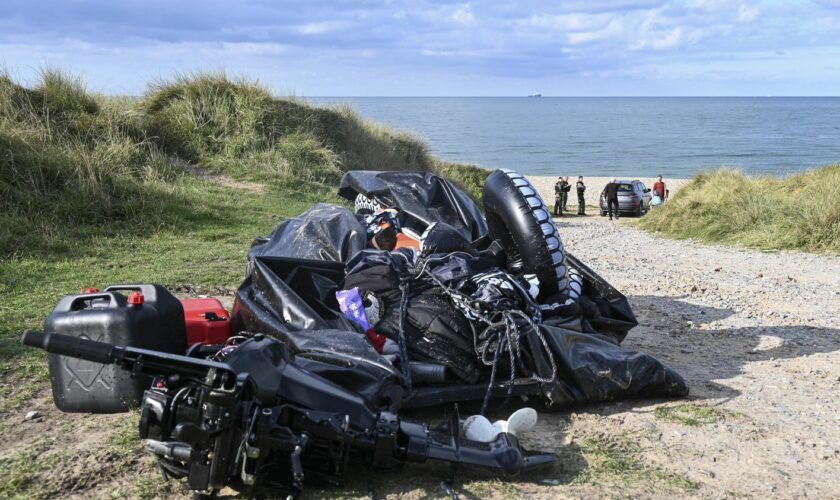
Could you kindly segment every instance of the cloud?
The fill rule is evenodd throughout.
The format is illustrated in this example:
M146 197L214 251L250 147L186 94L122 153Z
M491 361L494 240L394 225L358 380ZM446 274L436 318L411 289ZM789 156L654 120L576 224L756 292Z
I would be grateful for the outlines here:
M320 21L318 22L307 23L296 27L295 30L300 33L306 35L319 35L335 31L346 25L344 22L338 21Z
M548 90L550 82L577 82L581 89L590 89L595 78L617 88L650 75L687 74L686 64L697 69L693 78L701 78L705 67L719 66L718 76L731 73L737 64L759 75L780 67L768 59L796 65L794 54L807 54L840 46L840 3L826 0L794 4L770 1L724 0L531 0L514 3L502 0L481 2L416 0L242 0L234 3L223 0L131 0L113 1L5 0L0 23L0 59L6 66L35 67L41 64L59 64L106 76L115 88L129 87L178 66L223 66L258 75L269 71L286 85L306 93L377 93L384 89L399 93L426 93L447 81L464 85L444 93L457 94L515 85ZM132 72L123 75L128 53ZM791 57L778 57L776 51L789 53ZM840 83L826 78L825 86ZM745 64L744 54L754 54ZM791 65L786 73L797 73Z
M232 55L276 55L284 53L290 49L287 45L273 43L236 42L222 42L221 47L222 51Z
M468 4L463 6L459 7L454 11L450 17L450 19L457 23L462 24L470 24L474 22L475 18L470 5Z
M606 25L601 28L590 31L586 30L574 31L566 35L569 42L574 45L621 38L625 36L625 30L624 23L618 18L611 18Z
M760 8L746 4L739 5L738 14L738 20L744 22L752 22L757 18L760 13Z

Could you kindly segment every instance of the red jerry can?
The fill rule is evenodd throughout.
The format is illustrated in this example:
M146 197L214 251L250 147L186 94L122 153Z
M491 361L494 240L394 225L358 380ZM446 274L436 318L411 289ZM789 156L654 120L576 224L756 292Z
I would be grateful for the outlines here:
M197 343L206 344L224 344L231 335L231 328L230 315L217 298L188 298L181 300L183 306L186 328L187 344L192 345Z

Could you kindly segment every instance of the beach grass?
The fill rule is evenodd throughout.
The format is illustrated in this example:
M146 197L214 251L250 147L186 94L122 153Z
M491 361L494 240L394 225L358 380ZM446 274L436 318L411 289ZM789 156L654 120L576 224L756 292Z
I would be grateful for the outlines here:
M691 238L703 241L742 245L767 250L799 250L840 252L840 163L783 177L748 175L733 169L721 169L697 175L663 206L654 210L639 222L642 228L675 238Z

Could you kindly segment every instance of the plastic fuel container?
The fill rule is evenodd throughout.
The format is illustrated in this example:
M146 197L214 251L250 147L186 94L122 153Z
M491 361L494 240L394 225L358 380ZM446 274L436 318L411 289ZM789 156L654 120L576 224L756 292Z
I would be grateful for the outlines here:
M119 345L130 346L176 354L184 354L186 350L186 338L184 314L181 302L162 286L150 284L116 285L99 292L69 295L62 298L45 322L45 331ZM113 365L103 365L73 358L49 354L49 369L54 400L60 410L67 412L115 413L139 406L143 393L151 385L151 377L136 376Z
M206 344L224 344L231 335L231 326L230 315L217 298L190 298L181 300L183 306L186 325L187 344L192 345L197 343Z

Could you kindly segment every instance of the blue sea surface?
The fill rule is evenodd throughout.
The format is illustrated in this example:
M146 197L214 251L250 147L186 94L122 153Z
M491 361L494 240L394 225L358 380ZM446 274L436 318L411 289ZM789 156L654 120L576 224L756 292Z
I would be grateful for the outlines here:
M532 175L647 176L688 177L699 171L726 165L752 173L785 174L840 161L840 97L644 97L616 98L540 97L320 97L307 99L316 104L350 104L363 116L399 129L412 131L427 141L433 153L444 159L490 167L512 168Z

